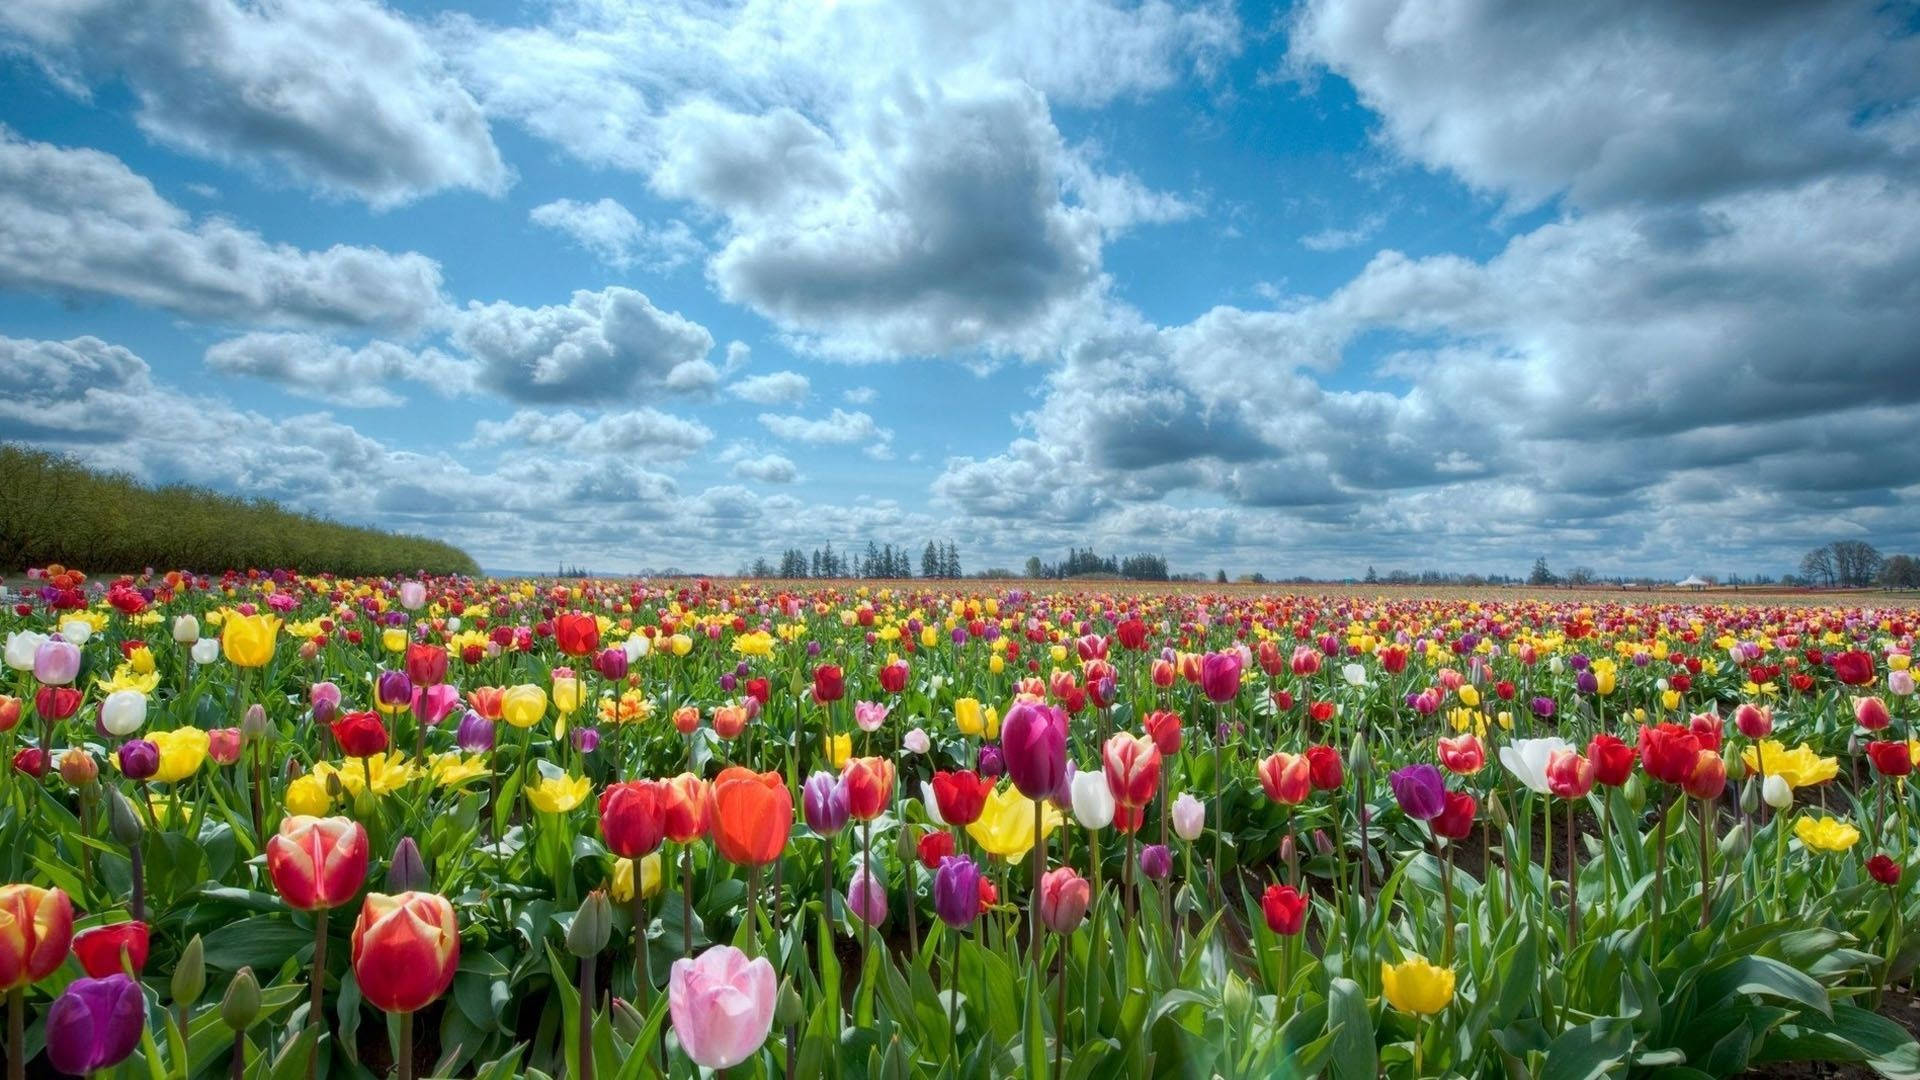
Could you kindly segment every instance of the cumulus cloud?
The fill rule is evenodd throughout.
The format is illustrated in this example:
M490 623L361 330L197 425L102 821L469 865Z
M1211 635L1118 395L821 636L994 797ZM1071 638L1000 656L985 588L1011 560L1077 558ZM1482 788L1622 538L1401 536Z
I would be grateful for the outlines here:
M144 132L165 144L221 161L269 161L293 180L386 208L438 190L461 187L499 195L511 180L479 106L411 23L371 0L282 0L246 6L230 0L177 0L159 17L141 0L17 0L0 8L0 32L9 32L55 70L71 69L74 85L123 79L140 103L135 118Z
M606 265L623 271L637 264L655 272L670 271L703 254L704 248L685 222L676 219L656 228L643 223L624 206L610 197L587 203L564 198L536 206L530 213L531 222L563 233Z
M810 381L806 376L792 371L782 371L743 378L729 387L729 393L745 401L763 405L796 404L805 400L810 391Z
M442 315L446 307L439 264L425 255L338 244L316 252L276 243L221 217L195 218L159 195L151 183L110 154L26 140L0 126L0 286L60 295L111 296L191 317L250 323L414 332Z
M480 421L474 430L476 444L517 443L537 447L563 447L577 454L618 454L661 460L682 459L704 448L714 435L704 424L645 407L588 416L569 410L550 412L522 408L505 421Z
M481 380L488 388L513 400L552 403L581 402L634 397L657 389L694 390L712 386L718 375L706 360L715 343L708 330L676 313L662 311L640 292L614 285L598 292L576 291L568 304L529 308L503 301L488 304L472 303L456 318L451 340L481 365Z
M733 475L770 484L787 484L795 482L798 478L797 466L788 458L778 454L766 454L753 457L740 458L732 464Z
M373 340L355 349L309 333L275 333L255 332L215 344L204 354L208 367L226 374L248 376L278 382L297 395L348 406L380 407L402 405L405 399L383 385L390 381L407 380L426 385L445 397L472 391L476 374L473 364L432 348L415 351L388 341Z
M758 418L761 425L781 439L816 444L854 444L874 439L891 440L891 430L880 427L871 415L861 411L847 411L835 407L828 417L815 419L789 414L761 413Z

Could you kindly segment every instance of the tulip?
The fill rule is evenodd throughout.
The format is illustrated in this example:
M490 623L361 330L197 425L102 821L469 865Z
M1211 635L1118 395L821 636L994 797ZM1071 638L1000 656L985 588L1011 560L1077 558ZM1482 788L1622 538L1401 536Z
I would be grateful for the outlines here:
M603 650L595 657L594 666L597 672L606 680L616 682L625 679L629 671L631 661L624 647L614 647Z
M856 725L861 731L870 733L879 730L883 725L890 710L887 705L873 702L861 701L854 704L854 717Z
M34 631L20 630L9 635L4 646L4 657L6 665L14 670L24 672L33 672L35 665L35 659L40 645L50 639L48 636Z
M1867 744L1866 751L1875 771L1884 776L1899 777L1909 775L1913 770L1913 762L1907 741L1875 741Z
M419 610L426 603L426 587L422 582L415 580L409 580L401 583L398 589L397 597L402 607L409 611Z
M197 617L191 614L184 614L175 617L171 626L171 636L176 643L191 646L199 640L201 628Z
M1089 771L1075 775L1072 782L1071 805L1076 819L1082 827L1095 830L1104 828L1113 823L1116 809L1116 800L1104 774Z
M208 754L216 763L223 766L235 764L240 758L243 747L242 729L236 727L215 729L207 732L208 746Z
M343 817L320 818L296 815L283 819L278 833L267 840L266 851L269 874L282 899L295 910L310 911L339 907L351 901L363 885L369 866L369 837L363 825Z
M351 957L353 971L364 999L385 1012L406 1014L422 1009L446 993L459 962L460 948L458 924L451 905L445 898L432 893L410 892L396 895L369 893L352 933Z
M1770 709L1749 703L1743 703L1735 709L1733 718L1736 729L1744 736L1750 739L1761 739L1771 734L1773 727L1773 717Z
M1438 741L1438 757L1443 766L1457 775L1476 775L1485 765L1485 749L1477 737L1470 733L1451 738L1441 737Z
M1874 681L1875 673L1872 655L1864 651L1855 650L1840 653L1831 657L1830 664L1835 677L1841 682L1848 685L1869 685Z
M996 788L988 798L978 819L966 827L967 832L986 854L1015 863L1033 849L1035 842L1035 801L1027 798L1015 787ZM1063 820L1059 811L1049 802L1042 800L1040 840L1044 840Z
M1309 910L1309 899L1291 885L1270 884L1264 892L1261 903L1265 921L1271 931L1277 934L1290 936L1302 933Z
M969 856L944 857L936 874L933 888L936 912L947 925L955 929L963 929L970 926L981 910L981 888L982 878L978 867Z
M1102 758L1105 780L1118 804L1136 808L1148 805L1158 790L1161 766L1160 752L1151 738L1122 732L1112 735L1102 747Z
M23 704L20 698L0 693L0 732L11 731L17 726L22 715L23 709Z
M883 813L890 802L895 778L895 767L890 760L878 757L852 758L846 764L841 777L841 784L845 791L849 815L854 821L869 821Z
M1142 873L1149 879L1155 881L1163 880L1171 873L1172 865L1171 853L1167 846L1159 844L1148 844L1140 850L1138 862Z
M201 666L205 666L214 662L221 656L221 639L203 638L190 647L190 657L193 663Z
M1344 780L1344 766L1338 750L1329 745L1314 745L1307 748L1304 754L1308 762L1311 784L1314 790L1323 791L1339 790Z
M136 977L143 969L149 955L150 933L146 922L135 920L94 927L76 934L70 943L74 955L88 975L95 979L122 972L129 966Z
M78 674L81 663L81 651L75 644L54 636L41 642L35 652L32 670L34 678L39 682L47 685L62 686L72 683Z
M495 727L494 720L470 708L463 716L455 732L456 743L462 751L472 755L492 750L495 742Z
M445 682L448 662L447 650L440 646L418 643L407 646L405 657L405 673L413 685L424 687L435 686Z
M1441 812L1427 823L1435 836L1450 840L1464 840L1472 831L1478 802L1471 793L1448 791L1445 796L1445 804Z
M870 927L884 924L888 914L887 892L884 883L871 873L865 863L855 870L848 883L846 901L849 912Z
M778 859L785 848L793 820L791 795L780 775L772 772L757 774L743 767L734 766L723 770L710 786L711 809L711 829L716 849L723 858L738 865L758 867L770 864Z
M127 1058L138 1044L145 1026L147 1004L141 986L124 972L105 976L74 979L48 1009L46 1017L45 1041L48 1061L58 1071L76 1076L86 1076L115 1066Z
M70 898L63 890L24 884L0 885L0 994L40 981L59 969L67 955L73 935L73 912Z
M262 614L248 615L229 613L223 622L219 642L221 651L229 662L237 667L254 668L265 666L272 658L281 622L276 616Z
M1703 749L1698 751L1694 769L1682 785L1687 794L1695 799L1708 800L1718 798L1726 786L1726 770L1724 760L1715 752Z
M1545 771L1550 793L1561 798L1571 800L1583 797L1592 789L1596 776L1595 765L1591 760L1572 750L1560 750L1549 756Z
M930 737L923 728L915 727L906 732L902 740L902 746L907 752L919 755L926 755L931 749Z
M1763 801L1772 809L1779 810L1789 807L1793 800L1793 787L1782 775L1770 774L1763 781L1761 791Z
M1885 853L1873 855L1865 864L1870 876L1879 883L1890 887L1899 885L1902 874L1901 866Z
M1593 764L1597 782L1612 787L1619 787L1628 783L1637 754L1635 749L1613 735L1601 732L1590 740L1586 755Z
M1010 708L1001 725L1001 746L1008 772L1021 793L1033 799L1045 798L1061 786L1066 767L1067 715L1062 709L1023 699Z
M160 749L151 741L135 739L124 743L115 751L115 760L122 774L135 781L149 779L158 772L160 765Z
M539 812L553 814L569 813L583 803L591 793L591 781L585 776L575 777L570 774L559 773L555 774L543 774L542 778L524 789L524 793L529 803Z
M681 1047L696 1064L714 1070L730 1068L747 1060L763 1045L771 1029L778 987L773 967L764 957L750 959L740 950L728 945L714 945L695 959L676 959L670 971L668 994L673 1029Z
M932 780L932 787L939 816L942 821L953 826L964 827L978 819L987 799L994 787L993 780L979 775L971 770L950 771L935 771Z
M1042 922L1053 932L1063 935L1071 934L1081 925L1091 901L1091 888L1087 880L1070 867L1061 866L1045 873L1041 881L1040 909Z
M120 737L131 735L142 726L146 718L148 704L146 696L136 689L122 689L109 694L100 704L99 715L101 724L110 734Z
M1143 728L1163 756L1169 756L1178 752L1182 744L1182 723L1179 714L1169 711L1154 711L1147 714L1143 720Z
M502 718L515 728L528 729L536 724L544 717L547 705L546 691L538 685L529 683L517 685L506 689L501 695L500 708Z
M838 665L822 665L816 668L813 677L813 696L816 703L824 705L841 699L845 693L844 673Z
M1240 686L1243 662L1239 652L1229 650L1207 654L1201 662L1200 681L1202 691L1208 699L1220 706L1231 701L1237 696Z
M1173 830L1178 837L1184 841L1191 842L1198 838L1203 831L1206 811L1205 805L1189 793L1184 792L1172 802L1171 813Z
M597 620L590 614L568 612L557 617L554 626L554 634L557 647L565 656L584 657L594 652L600 644L600 632Z
M1401 809L1407 816L1427 822L1445 810L1445 786L1443 776L1435 766L1425 763L1417 763L1396 771L1389 776L1390 786Z
M661 810L662 827L666 838L676 843L685 844L708 833L710 802L707 782L693 773L683 773L664 782Z
M838 777L825 771L815 771L802 786L802 798L804 817L810 829L822 837L835 835L847 824L849 813L845 790Z
M1546 766L1553 753L1572 749L1571 743L1557 737L1515 740L1511 745L1501 747L1499 757L1502 765L1526 787L1538 794L1545 794L1549 790L1546 774Z
M63 780L76 789L90 788L97 780L98 772L97 761L84 749L79 747L71 747L59 758L58 769Z
M338 712L342 697L341 692L337 686L331 682L322 681L312 684L309 690L310 706L315 723L330 724Z
M1891 714L1885 702L1877 696L1855 697L1851 698L1855 720L1863 728L1869 731L1877 731L1888 727L1891 722Z
M1854 846L1861 837L1857 828L1836 818L1803 814L1795 821L1794 834L1808 850L1829 854L1843 853Z
M666 796L664 785L657 781L644 779L610 784L602 792L598 805L601 831L609 851L620 858L633 859L641 858L657 849L664 838L663 805Z
M1285 805L1295 805L1304 800L1310 790L1311 773L1309 763L1304 755L1294 755L1280 750L1260 762L1258 769L1261 784L1269 800Z
M369 712L346 713L331 725L331 732L342 753L350 757L363 758L386 752L390 745L389 733L377 713Z
M42 685L35 692L35 707L43 719L51 721L65 720L76 713L83 699L83 692L67 686Z
M1436 1014L1451 1002L1455 986L1455 973L1450 969L1437 967L1420 956L1411 956L1397 965L1382 963L1381 972L1383 993L1390 1005L1398 1011L1420 1015Z

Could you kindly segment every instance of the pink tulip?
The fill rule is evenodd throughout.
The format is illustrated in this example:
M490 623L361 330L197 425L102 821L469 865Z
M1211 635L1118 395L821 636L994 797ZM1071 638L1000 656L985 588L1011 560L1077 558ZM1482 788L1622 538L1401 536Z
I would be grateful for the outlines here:
M728 1068L748 1060L766 1040L772 1024L777 988L775 970L764 956L749 960L741 950L727 945L715 945L693 959L677 959L671 967L668 992L673 1029L683 1049L696 1064L712 1069Z

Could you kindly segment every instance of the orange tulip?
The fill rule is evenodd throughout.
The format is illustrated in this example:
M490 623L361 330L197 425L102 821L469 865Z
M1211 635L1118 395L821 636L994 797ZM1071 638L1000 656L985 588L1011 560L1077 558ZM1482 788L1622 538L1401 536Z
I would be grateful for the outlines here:
M707 782L693 773L684 773L665 781L661 801L661 817L664 834L668 840L684 844L704 835L709 829L710 799Z
M779 773L757 773L742 767L734 766L723 770L711 785L711 825L716 848L722 857L738 865L759 866L770 864L779 858L785 847L793 823L793 807L790 793Z
M846 792L850 818L855 820L866 821L878 816L886 807L891 798L895 777L894 764L889 760L878 757L850 758L843 769L842 784Z
M1260 762L1258 769L1262 786L1271 801L1287 805L1295 805L1303 801L1309 792L1311 776L1310 763L1304 755L1276 752Z
M69 896L58 888L43 888L27 884L11 884L0 888L0 993L34 983L50 975L62 965L69 950L73 933L73 909Z
M409 1013L419 1010L440 997L450 985L459 961L460 947L458 925L451 904L439 894L408 892L397 895L370 893L352 933L351 958L355 977L366 1000L388 1013Z

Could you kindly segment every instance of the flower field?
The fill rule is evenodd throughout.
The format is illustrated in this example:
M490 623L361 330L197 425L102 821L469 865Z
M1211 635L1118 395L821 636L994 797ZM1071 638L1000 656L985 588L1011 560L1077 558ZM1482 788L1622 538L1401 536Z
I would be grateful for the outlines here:
M285 572L97 580L53 566L10 588L1 614L0 733L9 760L0 801L0 990L7 991L9 1075L763 1077L1722 1076L1812 1061L1920 1078L1920 1047L1905 1026L1916 962L1913 611L1858 599L1421 594L959 582L842 583L306 577Z

